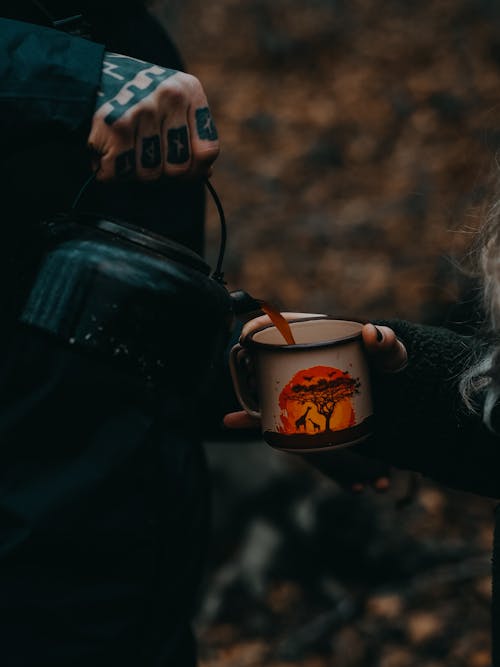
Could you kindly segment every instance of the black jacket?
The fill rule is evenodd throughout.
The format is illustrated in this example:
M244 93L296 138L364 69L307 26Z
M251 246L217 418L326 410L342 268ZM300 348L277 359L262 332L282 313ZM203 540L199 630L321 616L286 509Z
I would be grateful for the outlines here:
M0 29L0 175L2 198L2 242L0 246L0 300L3 316L0 343L0 664L4 667L74 667L194 665L194 647L189 626L199 581L207 526L207 484L198 431L189 396L177 391L149 395L136 379L17 325L16 314L25 295L27 275L40 249L36 232L40 218L68 208L90 171L86 141L100 79L104 48L177 69L184 68L175 48L140 3L79 3L88 10L94 42L25 21L43 21L28 1L14 2L3 7ZM81 202L86 209L141 224L201 252L203 243L203 185L168 182L153 185L93 186Z

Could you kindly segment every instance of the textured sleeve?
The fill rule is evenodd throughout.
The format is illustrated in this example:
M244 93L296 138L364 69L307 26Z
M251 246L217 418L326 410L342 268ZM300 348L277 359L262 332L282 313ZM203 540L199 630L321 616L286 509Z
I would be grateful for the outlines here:
M469 412L460 398L458 386L461 373L480 351L481 344L474 338L462 336L448 330L400 321L384 321L380 323L391 327L406 346L408 353L408 364L404 370L393 374L372 373L372 377L376 422L375 435L359 449L364 454L387 461L396 467L418 471L448 486L490 497L500 497L500 437L490 432L483 424L480 416Z
M23 22L0 18L0 121L1 125L0 144L3 148L21 145L35 138L66 135L71 133L88 131L93 113L101 72L104 46L51 29Z

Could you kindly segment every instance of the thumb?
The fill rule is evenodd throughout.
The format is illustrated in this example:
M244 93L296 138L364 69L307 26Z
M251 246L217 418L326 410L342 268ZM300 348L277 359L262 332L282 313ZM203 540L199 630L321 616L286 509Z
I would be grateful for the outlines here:
M369 324L364 325L362 333L365 348L371 362L377 369L383 372L395 372L401 370L406 366L408 357L406 348L401 340L397 338L395 332L387 326Z

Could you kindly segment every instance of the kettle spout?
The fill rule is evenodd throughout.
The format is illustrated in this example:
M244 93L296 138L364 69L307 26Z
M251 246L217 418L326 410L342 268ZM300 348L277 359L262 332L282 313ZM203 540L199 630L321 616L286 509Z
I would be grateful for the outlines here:
M231 303L233 312L237 319L244 323L254 318L264 314L262 307L263 301L253 297L243 290L237 290L230 292Z

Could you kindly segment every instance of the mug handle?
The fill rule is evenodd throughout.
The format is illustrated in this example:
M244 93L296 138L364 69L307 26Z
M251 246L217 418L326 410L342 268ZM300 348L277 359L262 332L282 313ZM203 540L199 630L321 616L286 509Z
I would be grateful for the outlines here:
M252 396L247 380L248 374L242 360L250 358L245 348L238 343L232 347L229 357L229 365L234 389L238 400L242 408L251 416L257 418L261 419L261 413L258 404Z

